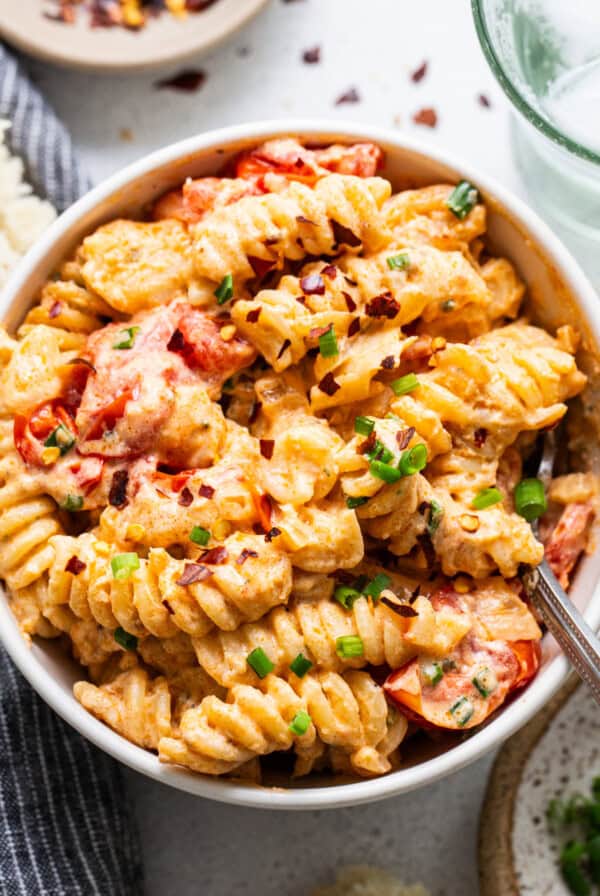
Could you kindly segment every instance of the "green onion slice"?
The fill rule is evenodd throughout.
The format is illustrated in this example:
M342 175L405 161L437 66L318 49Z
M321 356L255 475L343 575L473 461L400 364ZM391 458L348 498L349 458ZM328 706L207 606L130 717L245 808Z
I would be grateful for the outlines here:
M397 396L400 396L411 392L418 388L420 384L417 376L413 373L410 373L391 382L391 388Z
M318 338L320 355L324 358L336 357L339 353L339 350L336 335L332 324L330 324L328 330Z
M454 718L459 726L460 727L464 727L472 717L474 712L474 707L471 701L466 696L461 696L450 709L450 713Z
M352 587L343 585L336 588L333 595L334 599L344 607L344 609L350 610L357 599L361 598L361 593Z
M289 730L296 735L301 736L307 732L311 724L311 717L306 711L301 710L297 712L289 726Z
M395 467L394 467L387 463L377 460L372 460L369 465L369 470L373 476L389 484L394 483L401 479L405 474Z
M354 497L350 496L346 498L346 504L349 509L355 509L363 505L369 501L368 497L364 496L358 496Z
M362 640L359 636L353 635L348 635L346 636L341 636L336 639L336 652L341 659L348 659L356 657L360 657L364 655L364 645Z
M380 440L376 440L373 448L365 454L369 460L376 460L381 461L384 463L388 463L394 458L393 452L388 449Z
M271 661L262 648L258 647L253 650L247 657L247 663L262 680L275 668L275 664Z
M444 675L444 671L441 663L435 661L431 661L424 664L421 669L423 677L428 685L433 687L441 681Z
M437 500L432 499L430 503L429 517L427 524L428 535L433 536L439 527L442 518L444 513L444 510Z
M138 554L134 552L129 552L116 555L111 559L111 567L114 579L119 580L124 580L130 577L131 573L138 569L140 565Z
M210 531L203 528L195 524L192 529L189 536L191 541L201 546L205 546L208 544L210 537Z
M446 204L449 210L460 220L464 220L478 202L479 198L478 190L466 180L462 180L454 189L448 198Z
M71 449L75 443L75 438L70 430L61 422L47 438L44 443L44 447L58 447L60 451L61 456L66 454Z
M528 478L519 482L515 489L514 495L516 512L530 522L531 522L543 514L547 508L547 502L543 484L540 480L533 478Z
M378 599L382 591L390 586L391 582L391 578L384 573L378 573L367 585L363 587L363 593L368 596L372 597L375 602Z
M369 436L375 427L375 421L365 416L356 416L354 424L354 431L358 434L365 436Z
M312 667L313 663L309 660L300 652L290 664L290 669L294 674L300 678L303 678Z
M409 267L410 263L410 259L408 253L401 253L387 258L387 265L390 270L404 270Z
M427 449L424 443L420 443L411 448L403 451L399 461L398 468L402 476L409 476L417 473L424 469L427 463Z
M124 630L122 627L118 627L114 632L114 638L117 643L126 650L133 651L137 649L138 643L138 638Z
M132 326L132 327L121 330L119 334L120 338L117 342L113 343L113 349L131 349L134 344L137 332L140 330L140 326Z
M71 494L67 494L60 506L63 509L72 512L76 512L82 510L84 504L84 500L83 496L75 495Z
M223 304L228 301L233 297L233 277L231 273L227 273L223 278L220 284L214 292L216 298L219 305Z
M471 505L473 509L480 510L485 509L498 503L503 500L502 494L496 486L482 489L474 498Z
M492 694L497 689L498 685L497 677L493 670L487 667L484 667L478 671L472 680L473 684L480 693L482 697L486 698Z

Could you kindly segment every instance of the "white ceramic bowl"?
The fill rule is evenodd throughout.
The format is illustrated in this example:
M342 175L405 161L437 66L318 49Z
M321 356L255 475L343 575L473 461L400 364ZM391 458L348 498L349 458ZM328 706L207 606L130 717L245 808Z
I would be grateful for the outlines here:
M293 120L250 124L203 134L161 150L137 162L95 188L58 219L23 260L3 293L0 310L8 328L17 326L48 276L85 235L109 218L138 214L147 204L188 176L214 174L229 156L274 135L291 134L319 143L371 140L381 145L388 156L385 173L397 188L465 178L479 186L489 210L489 238L495 252L511 259L528 285L537 320L551 327L569 321L577 324L590 351L583 365L593 368L593 354L600 345L600 315L596 295L577 264L545 224L528 207L482 173L447 156L444 152L420 146L417 142L391 132L350 123ZM309 780L295 787L271 789L200 776L159 763L158 758L125 740L86 712L73 698L71 688L79 673L53 643L40 641L29 648L22 638L4 598L0 594L0 633L3 643L17 666L44 700L71 725L103 750L132 768L159 781L197 795L231 803L262 808L297 809L337 807L370 802L429 784L469 763L500 744L542 708L566 678L567 664L548 635L544 640L542 667L534 681L484 727L452 748L433 745L427 755L411 756L407 766L382 778L332 786L314 786ZM571 595L594 629L600 624L600 549L583 561Z

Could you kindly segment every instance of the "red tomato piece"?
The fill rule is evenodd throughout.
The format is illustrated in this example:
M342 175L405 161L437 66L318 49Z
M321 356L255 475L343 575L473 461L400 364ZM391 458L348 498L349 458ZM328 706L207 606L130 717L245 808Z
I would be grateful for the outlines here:
M216 321L200 310L187 306L178 322L178 329L183 340L179 348L177 342L172 349L182 355L187 364L192 368L211 374L222 382L241 369L250 365L256 359L256 351L246 340L239 336L225 342L221 337L220 331L226 320Z
M205 177L194 180L186 181L181 188L169 192L159 199L153 208L153 218L157 220L168 218L175 218L187 224L197 223L207 214L218 208L235 203L245 196L260 195L263 191L253 182L238 178Z
M33 410L29 416L15 414L13 432L15 447L25 462L34 465L42 465L41 455L44 447L44 443L51 433L61 424L72 433L73 438L77 438L77 430L73 419L58 398L43 403Z

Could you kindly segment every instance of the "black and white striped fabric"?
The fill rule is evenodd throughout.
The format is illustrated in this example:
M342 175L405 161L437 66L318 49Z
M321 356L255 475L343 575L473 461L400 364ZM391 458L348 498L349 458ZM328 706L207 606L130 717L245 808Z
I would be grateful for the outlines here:
M143 876L136 831L119 766L69 728L36 695L0 647L0 896L142 896ZM69 135L23 73L17 62L0 44L0 118L9 118L13 124L8 136L11 150L24 158L30 183L62 211L87 189L87 180L77 161Z

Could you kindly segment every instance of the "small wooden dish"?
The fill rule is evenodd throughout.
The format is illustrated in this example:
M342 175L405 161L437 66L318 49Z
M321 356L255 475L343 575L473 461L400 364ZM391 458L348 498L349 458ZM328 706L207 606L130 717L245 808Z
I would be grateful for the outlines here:
M65 66L102 72L134 71L174 63L212 47L240 28L266 4L269 0L219 0L202 12L189 14L185 19L179 19L167 13L153 19L141 30L135 31L121 27L105 28L91 28L86 14L80 13L75 24L67 24L50 19L43 14L48 5L39 0L0 0L0 36L9 43L34 56Z
M552 797L567 797L576 792L588 793L592 777L600 773L600 711L577 677L572 675L562 689L528 725L509 740L499 753L491 773L480 817L479 834L479 866L480 896L571 896L560 876L557 864L557 844L550 835L544 811Z

